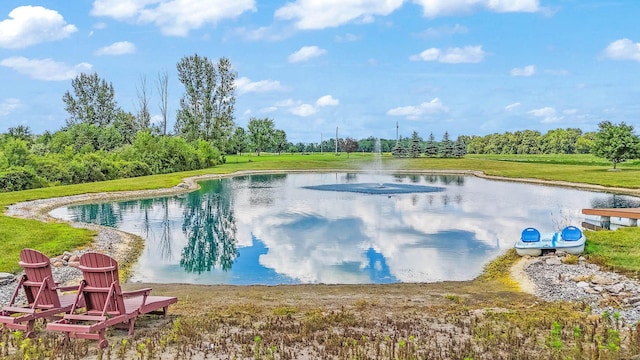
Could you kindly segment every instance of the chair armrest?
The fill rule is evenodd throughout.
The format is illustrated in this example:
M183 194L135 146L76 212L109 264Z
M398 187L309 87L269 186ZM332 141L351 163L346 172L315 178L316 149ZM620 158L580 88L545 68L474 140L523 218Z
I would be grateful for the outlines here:
M150 293L152 289L150 288L145 288L141 289L128 291L123 291L122 294L123 297L128 297L139 296L141 295L146 296Z
M72 291L76 291L79 289L79 285L70 285L68 286L57 286L56 289L61 291L63 292Z

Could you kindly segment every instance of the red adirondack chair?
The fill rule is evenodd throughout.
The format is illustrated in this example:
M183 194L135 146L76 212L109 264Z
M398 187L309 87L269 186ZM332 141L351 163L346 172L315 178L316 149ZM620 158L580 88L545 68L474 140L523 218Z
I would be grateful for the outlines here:
M91 252L83 254L80 258L80 266L83 276L78 292L77 298L80 303L83 297L86 304L86 311L81 313L75 312L79 306L74 306L70 312L64 315L62 319L47 324L47 330L60 331L65 332L70 338L81 338L98 340L98 346L103 349L109 345L105 335L107 328L117 325L128 325L128 335L133 335L135 320L139 315L148 314L159 314L166 316L169 305L177 302L177 297L159 296L149 296L151 289L147 288L131 291L122 291L119 281L118 270L118 264L116 260L104 254Z
M32 336L36 320L41 319L45 320L61 313L69 312L76 302L78 307L85 306L82 297L76 299L76 294L59 294L59 292L78 290L78 286L60 286L54 282L49 258L41 252L31 249L23 249L20 254L20 266L24 269L24 273L21 277L8 305L3 307L0 311L0 321L6 328L25 331L27 336ZM27 300L27 304L14 304L22 288Z

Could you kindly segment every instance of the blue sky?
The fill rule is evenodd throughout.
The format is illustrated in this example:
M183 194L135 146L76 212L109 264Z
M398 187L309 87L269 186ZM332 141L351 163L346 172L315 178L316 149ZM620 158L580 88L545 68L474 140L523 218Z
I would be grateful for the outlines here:
M364 138L371 136L395 139L397 122L401 136L410 136L415 129L425 139L431 131L438 140L447 130L452 137L531 129L544 133L550 129L574 127L593 132L601 120L640 126L640 1L544 0L122 0L27 1L3 0L0 4L0 132L19 125L28 125L34 133L61 129L67 116L61 96L71 88L71 80L81 72L93 72L114 85L117 103L125 110L136 113L141 78L146 77L152 116L159 118L157 75L165 70L169 77L169 128L173 127L176 111L184 89L177 79L176 64L183 56L199 54L214 60L228 56L238 74L236 97L236 125L245 127L250 117L273 118L276 128L285 130L291 142L315 142L335 136L336 126L340 137Z

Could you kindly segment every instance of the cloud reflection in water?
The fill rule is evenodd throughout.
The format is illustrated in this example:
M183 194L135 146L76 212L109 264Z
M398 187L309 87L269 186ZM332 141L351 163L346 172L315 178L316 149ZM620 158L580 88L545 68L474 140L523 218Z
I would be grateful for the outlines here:
M247 176L203 182L201 191L172 197L102 204L72 206L55 210L53 216L89 222L101 222L144 237L147 241L146 248L135 269L134 281L218 284L362 283L421 282L471 279L479 274L486 263L511 247L523 228L532 226L549 231L565 222L578 225L582 219L580 210L593 202L606 201L611 195L592 192L511 182L503 182L453 175L406 175L319 173L315 174L288 174ZM379 195L310 190L304 186L343 183L382 183L405 183L441 187L443 192ZM224 215L231 223L224 223L229 232L213 241L205 236ZM186 249L190 265L205 264L203 271L185 271L185 253L180 252ZM213 246L227 246L225 250L207 251ZM187 239L194 233L199 234L199 240Z

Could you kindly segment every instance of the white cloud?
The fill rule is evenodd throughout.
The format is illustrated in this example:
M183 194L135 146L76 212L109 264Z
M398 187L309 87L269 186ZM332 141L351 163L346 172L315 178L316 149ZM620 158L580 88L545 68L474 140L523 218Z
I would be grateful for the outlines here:
M0 61L0 66L4 66L12 69L19 73L27 75L34 79L49 81L61 81L73 79L80 73L91 71L92 65L87 63L81 63L72 66L49 59L30 59L23 57L10 57Z
M542 10L539 4L539 0L413 0L413 2L422 6L424 16L431 18L446 15L470 13L477 9L483 9L494 12L537 12Z
M316 101L316 106L320 107L329 106L335 106L339 105L339 100L334 98L330 95L326 95L321 97Z
M231 31L231 33L243 39L251 41L258 41L262 40L273 41L279 41L287 38L291 36L294 32L289 29L283 29L273 26L268 27L261 27L255 28L239 27Z
M296 102L292 99L287 99L277 102L276 102L275 106L280 107L288 107L295 106L296 104Z
M271 106L269 107L268 107L260 109L260 112L263 113L271 113L276 111L279 109L275 106Z
M337 27L351 22L370 23L378 16L386 16L401 8L405 0L342 0L338 1L314 0L294 0L276 10L274 17L280 20L292 20L298 29L322 29L330 27ZM413 2L422 6L424 16L431 17L460 13L469 13L476 9L484 9L495 12L537 12L543 10L539 4L539 0L413 0Z
M273 107L267 108L270 112L277 110L279 108L286 108L291 113L295 115L303 117L307 117L313 115L317 113L321 107L334 106L339 105L339 100L334 98L330 95L326 95L316 99L315 106L311 104L300 102L302 101L295 101L292 99L288 99L281 101L277 102ZM267 109L264 109L265 112Z
M505 105L505 110L508 111L512 111L519 107L522 104L518 102L517 102L510 104L506 106Z
M443 37L444 36L449 36L457 34L464 34L468 32L468 28L459 24L455 24L454 26L447 25L435 28L429 28L422 32L418 34L418 37L430 39Z
M358 21L366 23L372 22L375 16L386 16L398 9L403 5L404 0L343 0L337 1L315 0L297 0L286 4L286 5L276 10L275 15L275 19L286 20L293 20L295 25L299 29L321 29L343 25L353 21Z
M360 39L360 37L354 34L348 33L344 35L337 35L335 38L336 42L343 43L347 42L351 42L356 41Z
M533 76L536 72L536 67L533 65L528 65L522 68L513 68L510 72L511 76L517 76L528 77Z
M303 104L293 107L292 106L289 110L292 114L303 117L307 117L312 115L316 113L317 112L316 108L309 104Z
M608 45L604 52L606 57L615 60L631 60L640 61L640 43L635 43L630 40L625 38L625 39L616 40Z
M9 19L0 22L0 47L9 48L23 48L43 42L60 40L66 38L78 30L74 25L67 24L62 16L56 11L39 6L20 6L12 10L9 14Z
M22 105L20 100L15 98L7 98L0 102L0 116L4 116L8 115L14 110L18 108Z
M161 125L163 123L163 119L164 119L162 115L158 114L155 114L151 116L150 120L151 124L157 125Z
M448 108L442 103L440 99L437 97L428 102L424 102L417 106L407 106L394 108L388 111L386 115L395 116L402 116L408 119L412 120L416 120L428 115L446 112L448 111Z
M243 77L236 79L235 84L237 90L239 94L242 94L252 92L265 92L278 91L283 89L279 81L271 80L252 81L246 77Z
M549 107L542 107L544 108L535 109L528 112L528 114L532 115L539 118L542 118L541 123L553 123L561 121L565 117L561 116L557 116L557 112L555 108Z
M441 52L439 49L435 48L430 48L428 49L423 51L419 54L410 56L410 60L415 61L423 60L424 61L434 61L438 60L439 56L440 56Z
M317 57L322 55L326 53L326 50L320 48L316 46L303 46L303 47L288 57L288 61L291 63L295 63L309 60L309 59Z
M98 16L104 16L111 17L117 20L123 20L136 17L147 5L159 2L155 0L95 0L91 11L91 15Z
M134 53L136 51L136 47L133 43L126 41L122 41L120 42L116 42L108 46L103 47L95 51L95 55L99 56L108 55L122 55Z
M536 109L529 111L529 114L533 115L537 117L543 117L552 116L556 114L556 110L554 108L550 107L546 107L542 108Z
M256 11L255 0L210 0L206 1L196 0L95 0L91 12L93 16L104 16L111 17L117 20L128 20L143 23L151 23L159 27L163 34L174 36L186 36L191 30L200 28L207 24L215 24L223 19L235 18L247 11Z
M436 48L430 48L423 51L419 54L410 56L410 60L415 61L437 61L443 63L449 63L453 64L462 63L478 63L484 60L485 53L482 49L482 46L467 46L463 48L450 48L443 50Z

